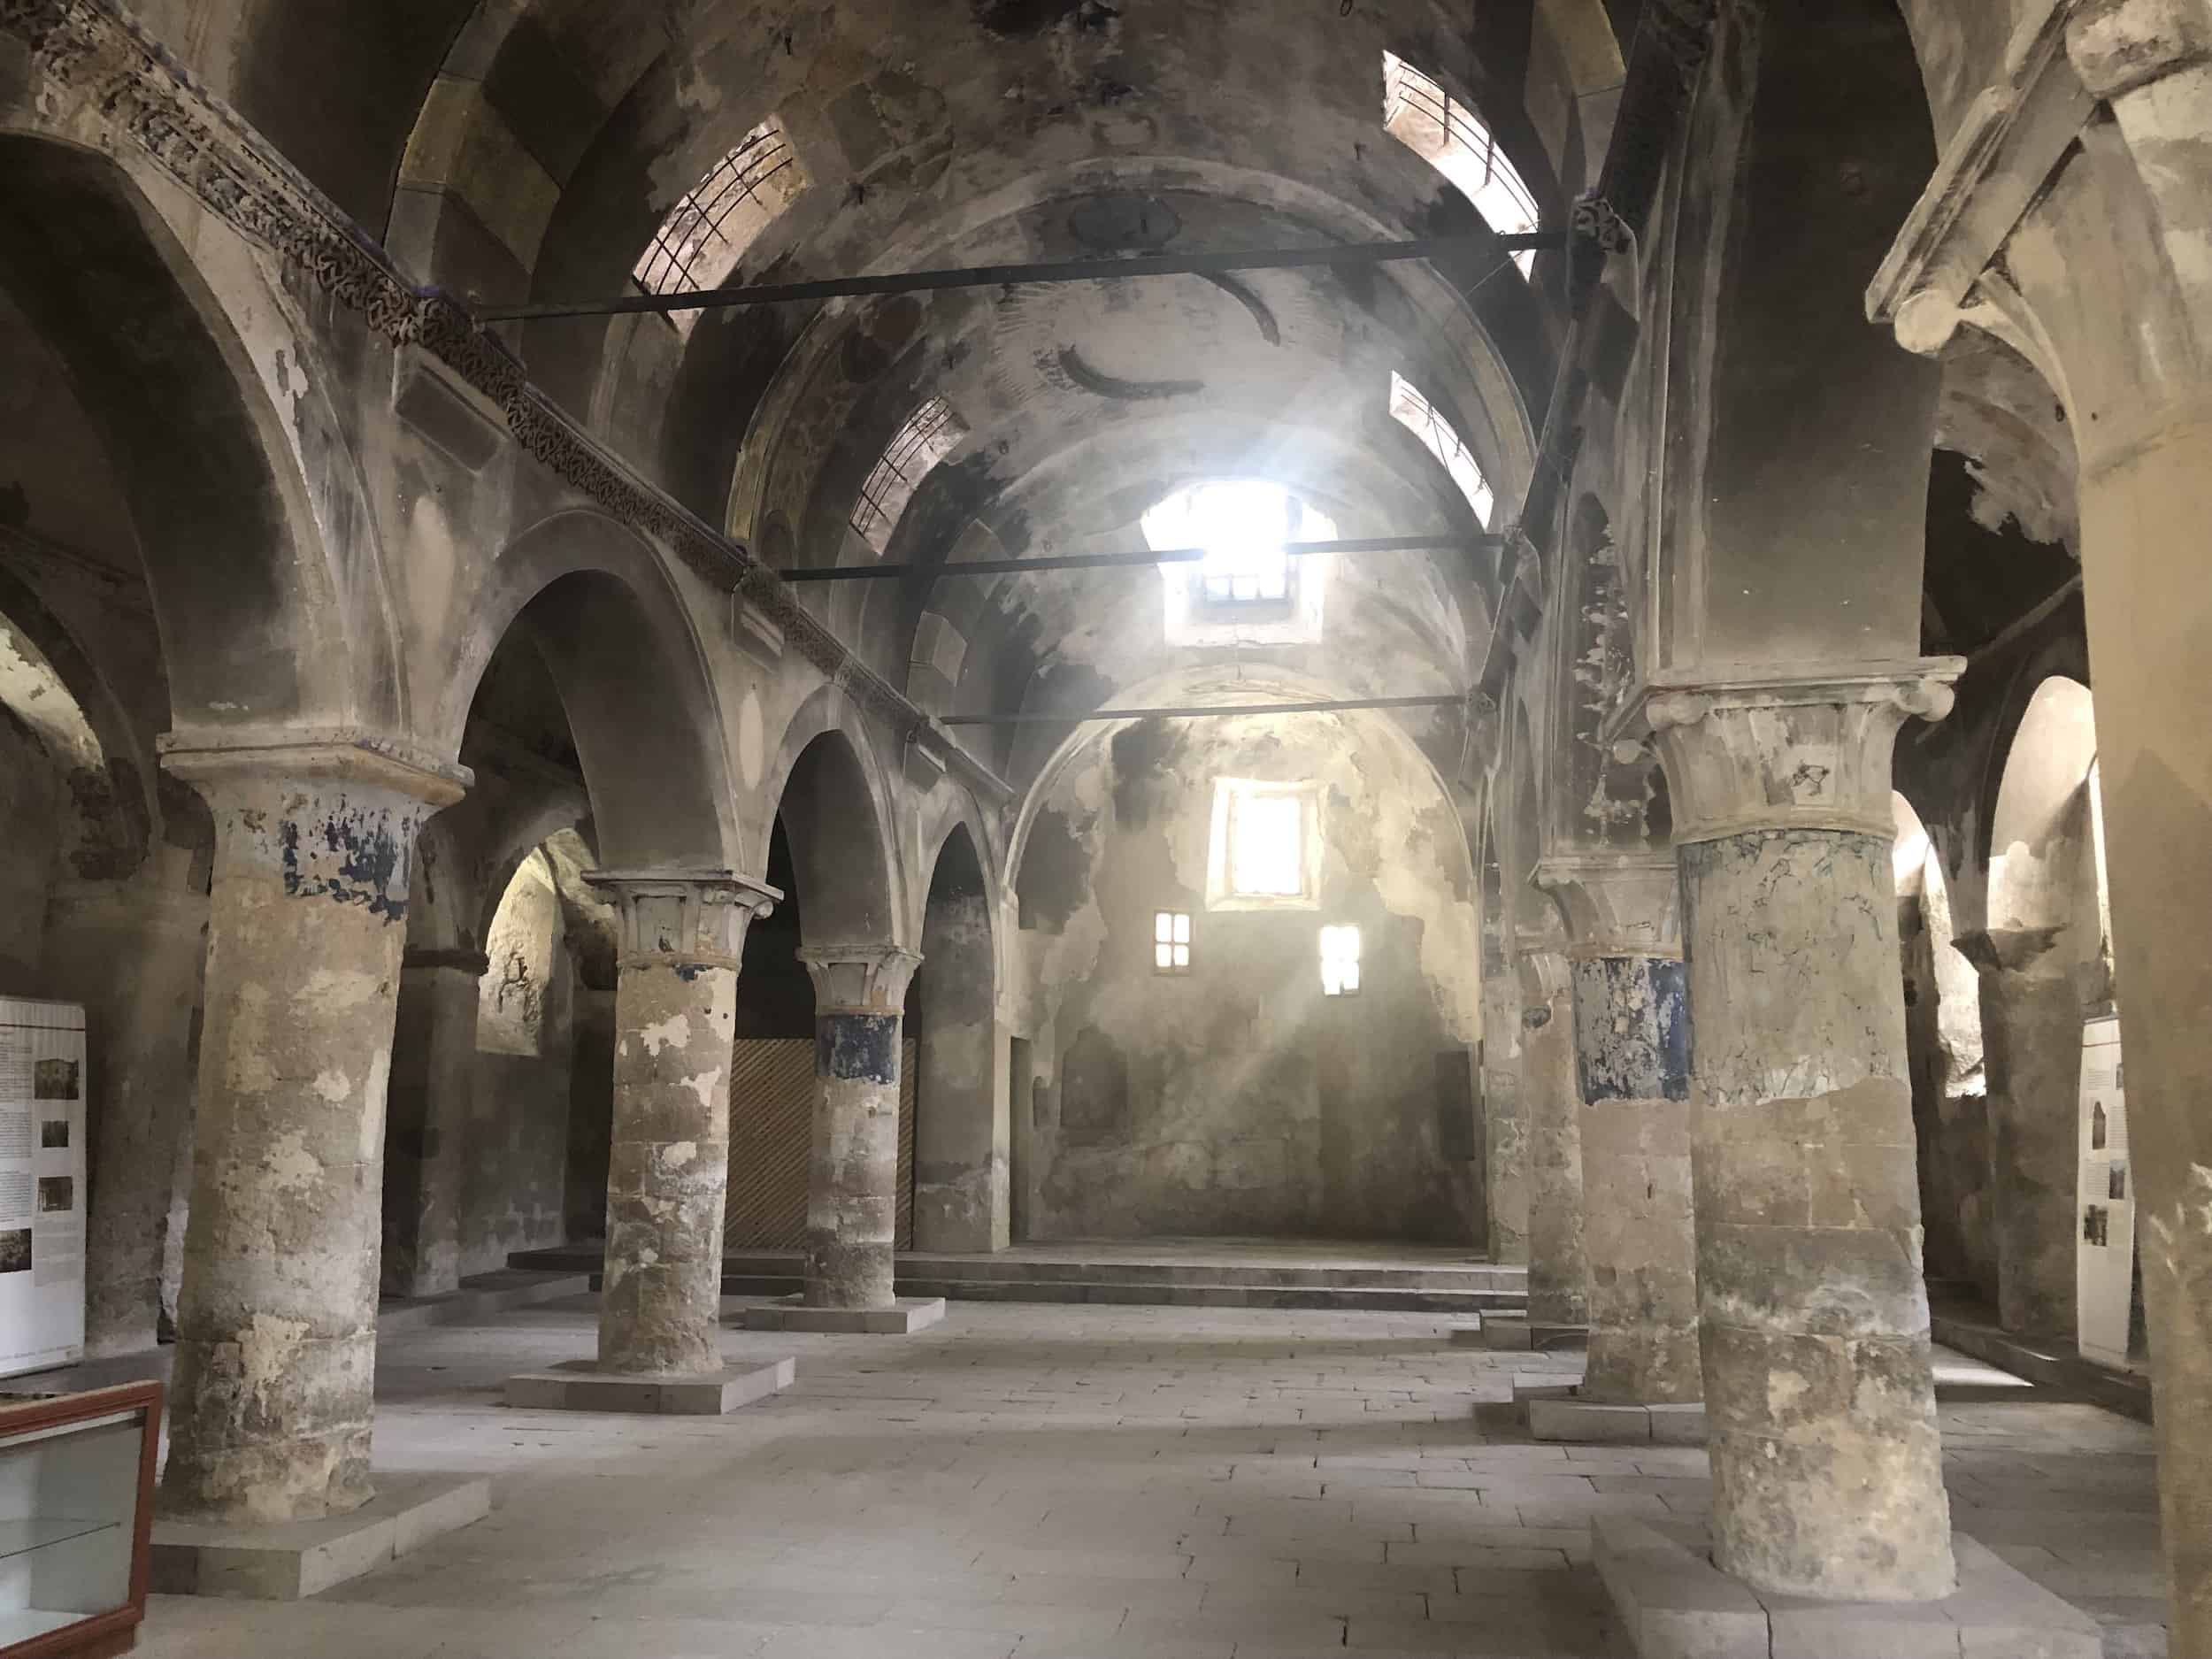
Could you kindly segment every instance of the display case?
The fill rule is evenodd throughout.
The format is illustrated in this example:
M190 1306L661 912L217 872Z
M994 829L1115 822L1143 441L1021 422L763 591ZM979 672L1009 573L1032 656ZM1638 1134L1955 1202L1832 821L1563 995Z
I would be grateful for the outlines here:
M134 1647L147 1593L153 1475L161 1409L161 1385L150 1382L55 1396L0 1392L0 1659L103 1659Z

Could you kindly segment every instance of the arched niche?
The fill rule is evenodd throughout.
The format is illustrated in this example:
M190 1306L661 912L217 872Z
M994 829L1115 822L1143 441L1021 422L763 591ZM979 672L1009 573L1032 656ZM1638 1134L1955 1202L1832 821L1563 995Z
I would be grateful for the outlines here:
M0 134L0 284L61 363L112 468L137 534L160 631L176 727L336 724L388 716L396 680L386 619L368 605L344 606L278 412L270 406L224 311L164 221L111 159L73 145L19 134Z
M915 1142L914 1244L921 1251L977 1252L1003 1248L1010 1240L1010 1143L1008 1048L999 1026L994 907L982 859L966 825L955 825L937 851L925 906L921 945L924 960L915 987L918 1022Z

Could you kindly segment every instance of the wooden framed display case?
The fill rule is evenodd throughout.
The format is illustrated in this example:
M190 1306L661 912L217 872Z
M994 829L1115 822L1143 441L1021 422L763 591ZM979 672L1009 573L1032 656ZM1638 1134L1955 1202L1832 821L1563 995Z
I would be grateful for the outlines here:
M152 1381L51 1397L0 1392L0 1659L107 1659L134 1647L148 1590L152 1492L162 1401L161 1384Z

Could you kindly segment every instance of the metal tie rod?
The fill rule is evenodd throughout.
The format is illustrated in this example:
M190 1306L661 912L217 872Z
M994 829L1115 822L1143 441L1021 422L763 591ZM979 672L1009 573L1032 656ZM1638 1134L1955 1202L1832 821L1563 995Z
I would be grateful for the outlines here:
M1202 562L1208 552L1203 547L1191 547L1139 552L1121 552L1026 558L983 559L937 565L902 563L808 567L781 570L776 573L786 582L796 583L895 580L911 576L964 577L1061 571L1141 567ZM1439 535L1331 540L1284 543L1281 550L1286 557L1434 551L1473 551L1502 546L1502 536L1446 534Z
M1350 243L1302 249L1100 257L1071 261L978 266L657 294L636 294L596 300L479 307L477 315L483 323L728 308L927 291L1180 275L1215 275L1255 271L1417 260L1460 255L1476 256L1566 247L1569 237L1563 230L1499 235L1486 232L1404 241Z
M1063 725L1139 719L1228 718L1376 710L1456 707L1465 704L1465 694L1440 695L1269 703L1101 710L1086 712L1021 712L941 716L938 723L947 726Z

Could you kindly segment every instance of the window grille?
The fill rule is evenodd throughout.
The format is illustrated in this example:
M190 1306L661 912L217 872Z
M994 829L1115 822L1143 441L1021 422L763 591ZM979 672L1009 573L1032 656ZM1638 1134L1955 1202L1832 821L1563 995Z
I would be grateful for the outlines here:
M1418 389L1402 375L1393 372L1390 414L1410 432L1441 462L1486 529L1490 526L1495 495L1472 455L1454 427Z
M1465 194L1492 229L1501 234L1524 234L1539 229L1540 214L1534 196L1477 113L1445 91L1440 82L1386 50L1384 119L1386 129L1429 161ZM1534 252L1525 249L1510 257L1525 277L1532 271Z
M634 266L633 276L644 291L656 295L695 291L717 286L726 279L747 246L783 211L805 181L780 125L772 118L752 130L673 206ZM680 323L696 319L696 311L673 314Z
M885 550L898 521L924 477L948 457L967 434L967 429L943 398L932 396L904 422L864 482L850 516L850 525L879 555Z

